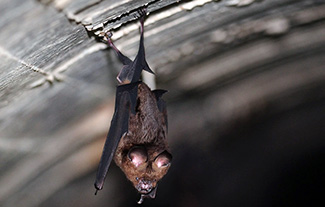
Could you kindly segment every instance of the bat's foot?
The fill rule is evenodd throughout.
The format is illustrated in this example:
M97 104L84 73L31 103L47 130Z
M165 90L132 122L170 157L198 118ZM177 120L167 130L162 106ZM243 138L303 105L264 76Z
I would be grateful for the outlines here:
M61 75L56 73L52 73L45 72L41 73L44 77L36 81L29 85L31 86L28 87L33 88L39 87L41 86L48 82L48 83L52 85L53 84L55 83L53 82L62 82L64 79L65 78Z
M108 42L111 41L111 38L113 35L111 31L107 31L107 32L102 31L100 32L99 32L98 36L104 40L104 42Z
M143 18L147 16L147 8L145 7L143 7L138 10L138 14L139 14L141 18Z
M112 32L108 31L109 32L104 33L104 37L108 40L111 39L112 35L113 36Z
M103 37L104 41L108 41L107 42L111 48L113 45L113 41L112 43L111 37L113 36L112 32L108 31L109 32L102 32L101 31L100 36Z
M140 15L141 30L142 31L143 31L143 27L145 18L147 15L147 9L148 8L144 7L138 10L139 17Z
M113 42L111 38L113 36L112 32L108 31L109 32L104 33L104 35L103 35L109 46L109 47L113 48L116 52L118 54L122 53L116 48L116 47Z

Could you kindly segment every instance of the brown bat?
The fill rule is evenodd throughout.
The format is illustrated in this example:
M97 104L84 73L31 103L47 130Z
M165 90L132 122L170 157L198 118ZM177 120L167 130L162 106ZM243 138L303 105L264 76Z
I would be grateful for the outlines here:
M167 140L167 112L165 103L161 98L166 91L164 90L156 90L152 91L145 83L139 81L142 69L152 73L146 61L143 40L145 9L139 12L141 15L141 30L140 43L138 53L134 61L132 61L118 50L110 39L111 33L107 35L108 41L111 48L113 48L120 60L124 65L117 78L119 82L116 93L115 110L99 166L95 183L96 193L103 188L104 181L112 159L114 158L115 163L119 166L141 195L141 198L138 203L141 204L146 197L154 198L156 193L157 183L167 172L170 166L172 156L169 151Z

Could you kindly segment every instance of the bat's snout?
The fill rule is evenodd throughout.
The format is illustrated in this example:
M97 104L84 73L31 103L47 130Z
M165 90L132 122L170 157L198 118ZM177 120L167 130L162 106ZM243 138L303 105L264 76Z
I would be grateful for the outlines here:
M141 179L138 184L137 186L137 190L142 194L147 194L151 192L153 188L153 185L151 181L147 180Z
M139 199L138 204L142 204L142 202L143 202L145 198L153 198L151 199L155 198L157 186L156 187L152 189L149 193L143 194L142 192L140 200Z

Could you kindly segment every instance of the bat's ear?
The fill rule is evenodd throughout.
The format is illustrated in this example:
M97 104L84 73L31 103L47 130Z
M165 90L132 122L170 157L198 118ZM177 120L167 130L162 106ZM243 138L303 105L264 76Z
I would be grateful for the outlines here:
M165 151L161 153L156 157L154 162L157 167L160 168L166 167L170 165L171 164L172 156L168 151Z
M149 197L153 199L154 197L155 199L157 189L157 185L148 195Z
M143 147L138 146L131 148L131 149L128 154L128 157L133 164L137 167L146 162L147 162L148 158L147 152L145 148Z

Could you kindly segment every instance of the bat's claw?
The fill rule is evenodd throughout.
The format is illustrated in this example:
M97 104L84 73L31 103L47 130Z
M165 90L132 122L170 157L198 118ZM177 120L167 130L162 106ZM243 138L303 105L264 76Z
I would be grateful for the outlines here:
M109 39L113 36L112 32L108 31L109 32L106 32L104 36L108 39Z
M113 36L112 32L109 31L105 33L104 36L104 37L108 43L110 47L111 47L119 53L119 51L114 45L111 38Z
M140 8L138 11L139 16L140 14L141 21L144 21L144 19L147 15L147 8L145 7Z
M105 41L110 41L112 36L113 36L112 32L108 31L109 32L101 32L99 35L101 38L102 36Z
M138 10L138 14L140 15L141 32L141 34L143 34L144 28L144 24L145 18L147 15L147 8L145 7L143 7Z

